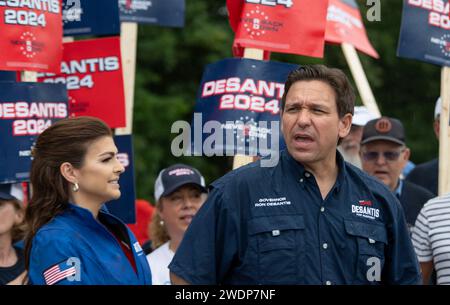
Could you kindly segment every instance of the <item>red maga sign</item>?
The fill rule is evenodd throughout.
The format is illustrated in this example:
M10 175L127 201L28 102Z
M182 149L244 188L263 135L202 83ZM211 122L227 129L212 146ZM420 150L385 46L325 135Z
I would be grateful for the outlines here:
M369 41L365 29L358 6L355 1L351 0L344 1L340 0L329 0L329 4L327 18L327 24L325 38L326 42L337 43L341 43L345 42L351 44L357 49L366 54L375 58L379 58L378 54Z
M227 4L230 20L230 24L235 33L235 39L233 44L234 54L238 56L242 53L242 48L248 47L261 49L268 51L297 54L301 55L317 57L323 57L324 43L324 39L328 1L308 0L227 0Z
M61 73L57 75L51 74L38 74L38 81L48 83L62 83L66 84L69 96L69 116L81 116L85 115L98 117L108 123L111 128L125 127L125 105L122 70L121 64L120 41L120 37L113 37L100 39L85 40L64 44L64 49L63 60L61 64Z
M54 72L58 71L61 60L62 52L62 26L61 5L59 0L36 0L32 1L20 0L2 0L0 3L0 27L1 31L0 40L0 70L24 70Z

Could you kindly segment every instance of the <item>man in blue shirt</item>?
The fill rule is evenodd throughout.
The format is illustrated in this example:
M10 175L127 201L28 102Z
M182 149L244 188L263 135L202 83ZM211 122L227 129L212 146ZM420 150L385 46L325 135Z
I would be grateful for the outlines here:
M193 220L169 267L174 284L371 284L417 284L421 279L418 262L410 240L402 209L391 192L382 184L353 166L346 164L336 148L340 139L347 135L351 125L355 97L352 87L342 71L318 65L300 67L290 73L287 80L281 106L282 133L288 150L281 153L279 163L271 168L262 168L260 162L256 162L229 173L212 184L210 196Z

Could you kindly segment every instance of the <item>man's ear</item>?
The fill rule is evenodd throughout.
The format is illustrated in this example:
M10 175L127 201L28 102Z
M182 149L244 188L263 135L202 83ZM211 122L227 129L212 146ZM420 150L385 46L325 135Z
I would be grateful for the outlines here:
M352 122L352 117L353 117L351 113L346 113L343 118L340 118L339 127L339 137L342 138L346 137L349 133L351 128Z
M411 153L409 148L405 148L404 155L404 160L407 162L409 160L410 156Z
M73 166L73 165L68 162L65 162L61 164L60 168L60 172L63 177L69 182L73 184L78 183L77 171L76 170Z

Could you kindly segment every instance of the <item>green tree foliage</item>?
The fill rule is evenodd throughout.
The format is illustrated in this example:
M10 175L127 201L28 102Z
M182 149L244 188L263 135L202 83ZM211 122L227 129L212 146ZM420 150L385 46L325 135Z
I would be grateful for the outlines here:
M208 184L227 172L231 167L230 160L226 158L186 157L177 158L172 155L170 149L172 140L177 134L171 134L171 125L178 120L184 120L190 122L195 102L196 94L202 76L203 70L206 65L231 56L232 32L229 26L223 1L197 1L187 1L185 27L181 29L167 28L140 25L138 36L137 70L135 92L134 127L134 145L136 164L136 181L138 197L149 199L153 198L154 181L161 169L175 163L186 163L196 167L204 174Z
M190 121L199 84L206 65L231 56L231 48L234 35L229 27L224 1L197 0L193 1L187 0L186 25L183 29L166 28L144 25L139 25L139 33L134 118L134 142L136 165L136 184L139 198L153 199L153 185L159 170L176 162L184 162L197 167L205 176L208 184L230 170L232 159L224 157L186 157L176 158L170 153L171 141L176 135L171 133L171 125L178 120ZM364 68L381 111L385 115L396 117L402 120L407 130L407 141L412 150L412 161L423 162L437 155L437 143L432 130L432 123L434 104L440 88L440 67L415 61L398 58L396 52L401 20L402 0L382 1L381 22L368 22L365 15L368 8L365 0L359 0L359 6L371 41L381 57L377 60L359 53ZM272 54L271 60L300 64L320 63L341 68L352 78L340 47L336 45L326 45L324 60L286 54Z
M438 155L438 144L432 128L435 102L440 93L440 79L441 67L426 63L397 57L396 53L399 37L402 12L402 1L398 0L392 1L381 1L381 22L367 22L366 15L367 7L364 0L359 0L359 4L362 15L364 19L369 38L380 55L380 59L376 60L364 55L360 56L364 67L378 103L382 114L398 118L403 122L407 135L407 143L410 147L412 152L411 159L416 163L426 161Z

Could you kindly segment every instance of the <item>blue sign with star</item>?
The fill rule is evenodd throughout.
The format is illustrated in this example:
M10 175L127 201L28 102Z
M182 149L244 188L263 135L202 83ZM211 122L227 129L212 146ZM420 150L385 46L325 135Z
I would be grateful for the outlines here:
M191 140L193 155L212 155L227 156L239 154L256 155L264 156L280 149L283 145L279 125L281 99L284 92L284 84L289 73L297 67L296 65L274 62L240 58L233 58L220 61L206 66L197 96L195 110L191 126ZM177 145L177 140L172 144ZM276 147L271 146L276 143Z
M120 35L120 28L119 9L117 0L62 0L62 6L63 24L64 36L94 35L98 36L107 35Z
M120 18L121 22L134 22L139 23L152 24L167 27L184 27L185 17L185 0L119 0Z
M418 1L404 0L400 36L397 53L398 56L422 61L441 66L450 66L450 20L448 12L444 12L447 5L448 0L439 1L440 5L431 5L431 1Z
M8 183L28 181L32 157L31 152L32 148L38 135L55 122L68 116L68 99L66 86L63 84L50 84L19 82L0 82L0 183Z

